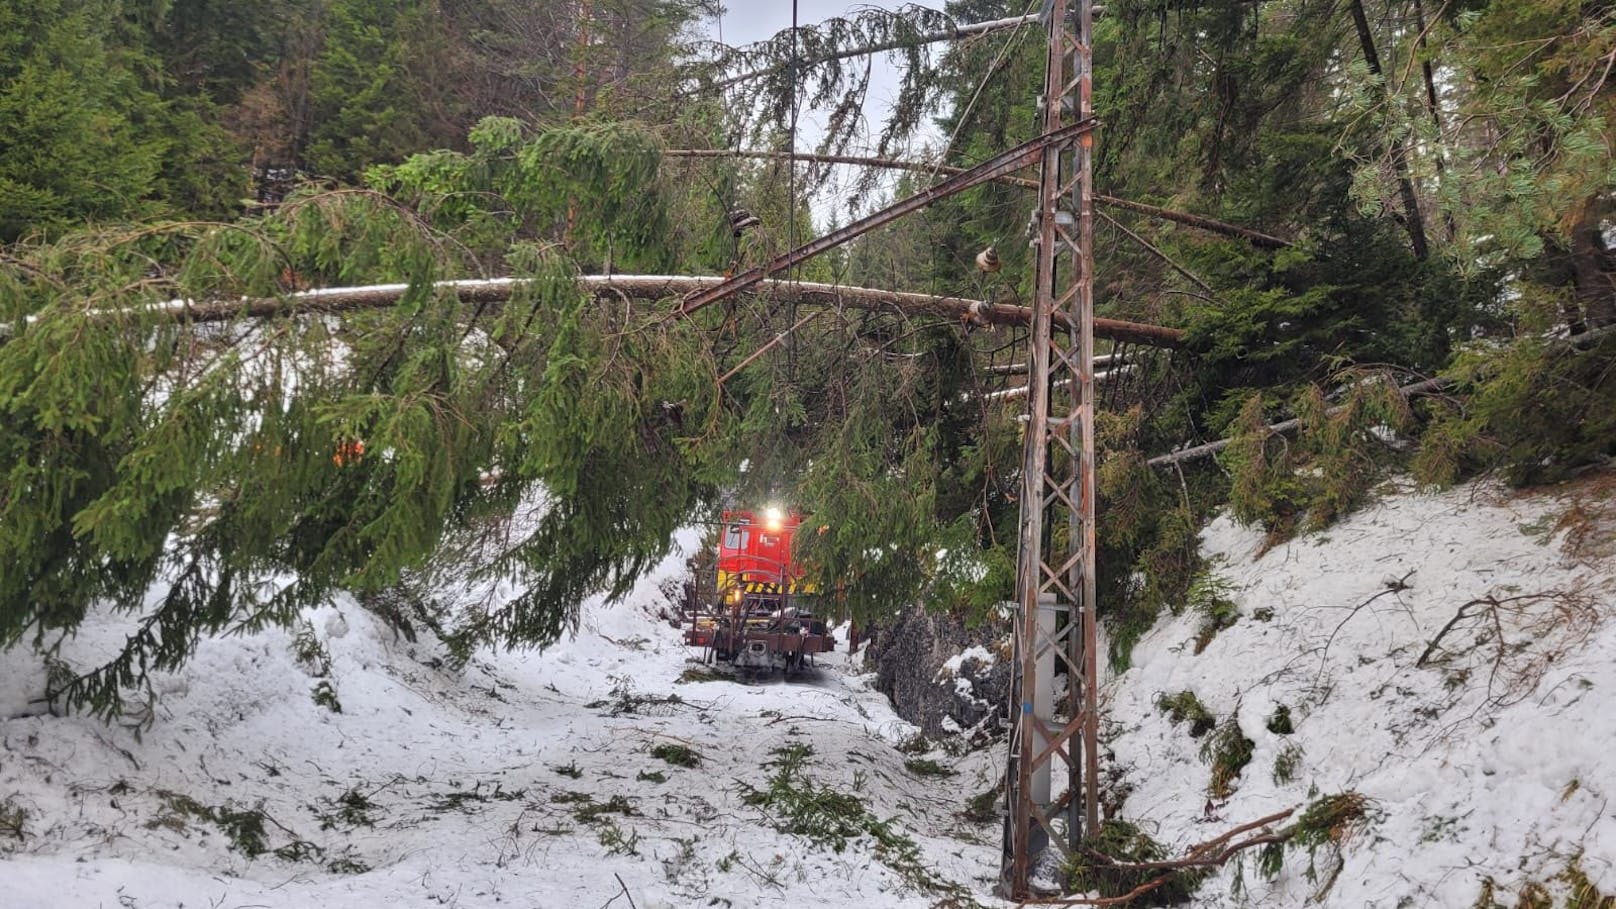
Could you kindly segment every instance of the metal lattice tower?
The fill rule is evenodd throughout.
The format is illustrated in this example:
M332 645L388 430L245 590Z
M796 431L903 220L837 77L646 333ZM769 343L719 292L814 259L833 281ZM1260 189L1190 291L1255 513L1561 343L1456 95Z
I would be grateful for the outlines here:
M1095 530L1091 132L1043 150L1035 221L1036 267L1028 382L1029 418L1026 423L1014 633L1015 672L1010 691L1011 725L1001 890L1013 898L1029 896L1031 873L1051 843L1065 854L1098 825L1097 676L1095 593ZM1041 108L1041 132L1048 134L1092 117L1092 0L1044 0L1044 21L1048 34L1048 62ZM1051 796L1057 766L1066 769L1064 793ZM1055 312L1064 313L1066 325L1056 329ZM1065 683L1057 690L1057 667L1064 672Z

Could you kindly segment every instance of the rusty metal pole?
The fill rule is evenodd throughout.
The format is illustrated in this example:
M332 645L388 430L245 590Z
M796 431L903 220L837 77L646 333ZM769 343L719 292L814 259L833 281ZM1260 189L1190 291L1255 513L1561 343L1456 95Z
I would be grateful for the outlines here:
M1028 370L1029 412L1025 432L1015 618L1009 753L1001 891L1012 899L1033 896L1033 875L1049 845L1067 855L1098 822L1097 693L1095 598L1093 299L1091 132L1043 151L1035 216L1037 250ZM1042 132L1049 134L1092 117L1092 0L1045 0L1044 12L1048 41L1046 80L1041 102ZM1057 763L1065 766L1065 792L1050 799L1050 781ZM1054 698L1057 660L1066 672L1065 699ZM1068 389L1057 406L1054 391L1063 386Z

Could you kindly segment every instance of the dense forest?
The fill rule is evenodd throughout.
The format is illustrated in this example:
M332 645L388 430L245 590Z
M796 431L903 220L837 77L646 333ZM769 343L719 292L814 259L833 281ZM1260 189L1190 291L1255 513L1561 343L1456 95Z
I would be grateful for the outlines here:
M454 615L426 601L412 607L460 646L548 644L568 628L585 594L626 590L682 527L729 499L790 501L814 517L806 559L844 612L873 619L911 602L981 614L1005 597L1013 574L1022 398L996 395L1027 342L1018 330L758 293L676 320L674 303L595 294L577 276L615 273L720 275L826 231L808 200L825 189L831 165L780 153L859 154L922 166L862 169L829 208L847 218L1033 137L1045 52L1036 26L935 45L920 38L949 25L1018 16L1037 4L996 0L859 12L741 49L711 41L723 13L711 0L265 0L0 0L0 595L0 647L25 641L49 654L96 607L138 616L124 653L101 667L57 665L57 697L109 713L149 669L177 666L206 634L285 622L334 591L390 588L465 558L523 580L527 592L499 611ZM1616 451L1616 165L1616 5L1592 0L1295 0L1168 3L1110 0L1096 25L1097 192L1097 305L1100 315L1184 329L1180 350L1112 349L1132 364L1103 402L1100 479L1102 614L1113 625L1114 658L1196 575L1195 528L1220 504L1280 537L1342 516L1392 467L1439 486L1487 470L1520 484L1547 482ZM1030 288L1026 187L997 182L962 193L796 271L795 278L1018 304ZM268 300L316 287L406 283L397 306L204 322L170 301ZM903 80L886 122L864 123L870 57L842 52L874 43ZM505 300L472 300L433 282L506 275L526 279ZM1217 459L1147 462L1178 447L1230 437ZM828 124L812 150L793 125L811 109ZM1411 398L1397 390L1436 376L1435 393ZM1004 264L989 274L975 260L991 246ZM762 223L732 230L738 208Z

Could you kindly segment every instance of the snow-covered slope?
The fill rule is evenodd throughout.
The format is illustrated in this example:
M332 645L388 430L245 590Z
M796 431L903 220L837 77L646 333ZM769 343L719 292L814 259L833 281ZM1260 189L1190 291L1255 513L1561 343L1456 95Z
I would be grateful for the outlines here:
M811 683L741 685L731 681L680 682L689 654L674 629L654 619L666 582L682 575L686 553L678 550L621 604L587 603L580 634L541 653L482 653L461 673L444 668L432 643L402 640L372 614L349 601L309 614L312 637L276 632L208 641L184 672L160 679L157 712L145 734L83 718L16 715L41 688L37 661L19 652L0 654L0 684L9 718L0 720L0 803L24 810L22 839L0 843L0 908L19 909L70 907L562 907L777 906L930 906L949 884L984 889L997 869L997 843L956 817L966 798L992 781L917 776L895 746L913 733L838 655ZM872 836L853 836L842 852L784 833L770 806L747 804L742 784L763 788L778 770L776 750L798 743L813 748L802 775L825 791L855 795L875 819L892 819L899 838L878 850ZM658 745L682 745L699 755L699 767L679 767L650 753ZM72 645L83 653L115 643L113 628L94 626ZM342 712L315 703L313 691L327 684ZM312 641L327 653L300 662ZM919 851L903 856L904 837Z
M42 686L36 659L0 653L0 838L9 806L24 810L22 839L0 840L0 909L75 907L627 907L744 906L927 907L960 893L988 906L998 859L997 824L966 822L959 811L998 779L1003 754L997 746L958 759L932 754L957 774L931 777L896 747L914 733L840 654L810 683L680 681L691 665L675 630L653 618L685 567L678 550L621 604L586 603L581 634L541 653L482 652L463 672L446 669L433 642L403 640L373 614L348 600L310 614L304 635L275 632L206 642L185 672L161 678L155 717L144 734L80 717L21 716ZM1204 535L1240 617L1194 654L1200 615L1166 617L1135 649L1132 669L1107 682L1108 774L1126 795L1119 812L1176 851L1320 793L1356 791L1371 799L1369 823L1346 842L1340 859L1319 855L1317 884L1306 879L1306 856L1293 855L1272 883L1247 862L1244 898L1231 896L1232 867L1205 882L1194 906L1472 909L1490 877L1501 906L1532 881L1564 895L1572 867L1607 894L1616 888L1616 483L1609 475L1526 496L1480 484L1433 496L1403 490L1330 529L1263 552L1261 535L1220 519ZM865 816L841 850L790 833L780 805L747 800L748 786L764 790L793 745L812 747L798 782L829 804L846 794ZM1157 699L1188 690L1223 722L1233 715L1254 747L1230 797L1208 800L1209 769L1185 722L1174 726ZM79 657L116 644L116 625L97 623L70 645ZM692 748L702 764L680 768L651 752L665 745ZM437 593L470 602L510 595L499 584ZM1269 730L1279 706L1288 709L1291 733ZM314 702L323 685L342 712Z
M1572 865L1605 893L1616 891L1616 621L1616 503L1611 476L1593 476L1554 491L1515 495L1483 483L1429 496L1404 490L1327 530L1263 551L1263 536L1220 517L1204 532L1204 547L1229 585L1240 619L1194 655L1201 616L1188 614L1161 622L1134 650L1132 668L1106 686L1114 765L1132 789L1121 814L1179 849L1322 793L1355 791L1371 799L1369 825L1345 843L1344 863L1318 904L1330 907L1471 909L1489 877L1506 906L1529 880L1564 893ZM1233 713L1255 748L1231 798L1208 801L1209 769L1185 722L1174 726L1157 699L1189 690L1222 722ZM1321 854L1316 884L1305 879L1306 858L1290 859L1279 879L1267 884L1247 863L1244 901L1231 896L1232 868L1204 884L1196 906L1300 907L1316 895L1335 867ZM1284 735L1267 728L1282 704L1295 731Z

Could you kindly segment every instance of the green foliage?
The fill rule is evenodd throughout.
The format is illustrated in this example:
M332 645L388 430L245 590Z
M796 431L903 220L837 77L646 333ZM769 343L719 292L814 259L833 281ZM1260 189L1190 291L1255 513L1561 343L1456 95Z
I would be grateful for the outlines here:
M1133 824L1117 819L1104 820L1098 831L1085 839L1079 850L1069 859L1066 869L1067 889L1073 892L1092 894L1097 892L1100 897L1119 897L1161 876L1164 872L1157 868L1125 867L1133 864L1165 861L1170 858L1165 848ZM1175 906L1188 902L1210 872L1205 869L1182 869L1168 873L1168 880L1132 901L1127 905L1148 906Z
M1216 716L1210 712L1193 692L1187 689L1172 695L1158 695L1156 702L1157 709L1168 715L1174 725L1188 720L1190 736L1198 739L1216 727Z
M1563 479L1571 469L1616 452L1616 379L1610 365L1616 361L1616 336L1609 336L1582 350L1525 338L1504 350L1474 351L1460 358L1448 375L1456 380L1463 398L1438 401L1411 467L1418 480L1436 485L1448 485L1482 470L1498 470L1511 485L1531 485Z
M741 782L739 789L743 803L766 810L774 827L781 832L801 836L813 843L841 854L853 841L869 837L877 858L898 873L909 885L926 892L967 899L968 891L937 876L923 857L914 841L897 830L893 821L879 819L864 807L864 801L851 793L840 792L815 782L805 772L813 748L803 743L793 743L773 750L775 758L765 765L776 768L763 789Z
M1266 728L1271 732L1277 735L1289 735L1295 733L1290 708L1286 705L1281 703L1276 705L1266 724Z
M1322 528L1363 503L1378 473L1389 460L1391 451L1381 435L1406 429L1412 420L1408 404L1388 376L1347 374L1348 384L1339 403L1331 404L1317 386L1303 390L1292 403L1300 426L1294 443L1269 430L1263 400L1258 396L1249 397L1241 408L1229 446L1220 455L1220 461L1231 474L1230 506L1237 520L1261 526L1280 540L1300 531Z
M906 759L905 768L916 776L927 777L944 777L956 775L956 771L949 767L931 759L917 757Z
M633 816L640 814L630 800L621 795L615 795L604 802L598 802L586 797L572 813L580 822L610 824L608 815Z
M651 755L673 766L689 768L699 767L702 762L701 756L694 750L684 745L673 743L659 743L651 748Z
M1004 810L1002 786L995 786L969 798L961 814L967 821L977 824L988 824L1002 819Z
M608 820L600 823L598 827L597 838L599 843L607 850L608 854L621 855L639 855L637 847L639 839L637 830L631 830L626 836L617 824Z
M311 697L314 703L329 710L334 713L342 713L342 706L334 687L329 679L322 679L314 686Z
M1236 715L1232 714L1216 727L1200 748L1200 757L1211 766L1211 778L1207 791L1214 798L1227 798L1233 794L1236 782L1244 769L1250 762L1255 749L1255 743L1243 734Z
M1238 607L1230 597L1234 588L1225 578L1208 568L1198 575L1187 591L1186 606L1189 610L1202 616L1195 640L1194 653L1198 655L1203 652L1218 632L1232 626L1239 618Z
M1318 852L1325 847L1333 850L1338 858L1341 845L1345 840L1367 823L1369 803L1365 797L1355 792L1347 792L1319 798L1308 804L1289 828L1290 835L1283 848L1306 850L1308 857L1307 877L1310 882L1319 882L1316 864ZM1281 860L1272 845L1267 848L1261 861L1264 873L1271 878L1277 875ZM1323 885L1326 890L1334 876L1333 872Z
M373 168L368 181L417 205L439 226L479 252L498 256L515 241L566 224L571 251L580 261L656 273L669 265L669 189L660 182L661 155L655 137L644 127L630 123L587 123L545 127L529 133L514 118L485 118L470 132L470 152L435 151L412 156L398 165Z
M170 139L159 129L165 113L161 100L142 82L141 68L150 64L137 49L120 47L117 30L124 5L116 0L6 0L0 4L0 244L36 232L55 234L73 223L153 214L161 169Z
M1194 580L1203 569L1199 537L1200 515L1194 504L1211 500L1198 486L1194 502L1184 486L1175 492L1163 474L1148 467L1136 446L1145 421L1142 408L1135 408L1122 414L1102 414L1096 425L1102 449L1097 476L1099 526L1098 531L1102 617L1110 629L1110 660L1115 671L1125 670L1133 644L1152 626L1163 609L1175 609L1184 601Z
M260 806L253 808L241 808L228 804L220 806L207 806L188 796L178 793L159 791L168 815L151 820L147 826L170 826L192 820L206 821L217 826L229 842L231 848L251 858L272 852L276 857L289 861L318 860L324 852L320 847L297 836L265 813ZM271 849L271 836L266 821L291 839L284 844Z
M26 824L28 813L23 807L15 803L11 798L7 798L4 802L0 802L0 835L21 842L26 839Z
M1300 767L1303 756L1303 751L1300 745L1293 742L1288 744L1276 755L1272 772L1273 782L1277 785L1283 785L1296 779L1296 774Z

